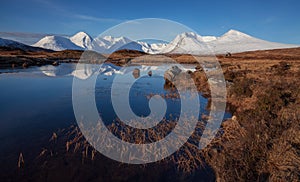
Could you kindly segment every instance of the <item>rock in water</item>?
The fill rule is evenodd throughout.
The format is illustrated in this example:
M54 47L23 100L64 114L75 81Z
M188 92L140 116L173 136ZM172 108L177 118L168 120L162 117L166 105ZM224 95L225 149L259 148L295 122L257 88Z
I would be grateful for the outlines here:
M51 64L54 66L58 66L59 64L59 62L57 61L55 61Z
M166 84L168 84L172 85L173 82L174 84L176 77L177 76L183 71L177 66L172 66L171 68L167 70L164 74L164 78L166 82Z
M139 78L140 76L140 70L137 68L135 68L132 73L135 79Z
M188 72L183 71L177 66L172 66L171 68L166 71L165 70L164 76L165 82L164 87L165 89L177 87L175 88L179 89L179 87L182 89L189 89L193 88L194 84L195 83L191 80L191 76L192 72L186 71Z

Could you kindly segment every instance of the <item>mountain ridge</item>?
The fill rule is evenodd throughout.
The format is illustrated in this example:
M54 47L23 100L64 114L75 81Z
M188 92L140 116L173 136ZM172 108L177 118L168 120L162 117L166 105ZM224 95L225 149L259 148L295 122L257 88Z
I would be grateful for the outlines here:
M229 52L234 53L258 50L264 50L299 47L299 45L285 44L271 42L256 38L240 31L231 29L219 37L213 36L202 36L192 32L185 32L176 36L171 42L166 44L158 43L148 44L147 42L137 41L133 41L125 37L117 37L109 36L93 38L84 32L79 32L74 35L69 37L57 36L46 36L33 45L33 46L56 50L56 51L69 49L80 50L94 50L101 53L105 53L109 54L120 49L129 49L136 50L151 54L170 53L199 54L223 54Z

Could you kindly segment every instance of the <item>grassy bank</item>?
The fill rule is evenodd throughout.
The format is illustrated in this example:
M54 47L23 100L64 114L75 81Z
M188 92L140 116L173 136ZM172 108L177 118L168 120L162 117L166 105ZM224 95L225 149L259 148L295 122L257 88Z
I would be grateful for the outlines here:
M223 133L220 137L215 139L206 150L204 150L205 159L214 170L219 181L264 181L268 180L275 181L300 181L300 175L300 85L299 81L300 77L300 68L299 49L290 49L288 50L262 51L245 53L233 55L231 58L220 58L226 79L228 82L227 87L229 92L227 101L234 116L231 120L225 121L222 126Z

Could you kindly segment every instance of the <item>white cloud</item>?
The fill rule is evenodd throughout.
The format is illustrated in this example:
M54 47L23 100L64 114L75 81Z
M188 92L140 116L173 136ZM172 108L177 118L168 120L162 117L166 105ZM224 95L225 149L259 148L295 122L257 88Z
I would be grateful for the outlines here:
M103 22L119 22L117 23L124 21L126 20L115 19L113 18L104 18L98 17L87 15L79 14L75 14L74 17L82 20L94 21Z

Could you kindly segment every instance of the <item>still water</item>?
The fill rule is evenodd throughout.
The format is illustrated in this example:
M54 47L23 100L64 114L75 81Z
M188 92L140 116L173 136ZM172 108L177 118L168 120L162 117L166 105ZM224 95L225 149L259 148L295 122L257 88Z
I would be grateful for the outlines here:
M65 128L76 123L72 105L72 83L75 76L84 80L88 73L76 72L76 64L62 64L56 67L52 66L33 67L26 69L0 70L0 115L1 119L0 124L0 163L4 165L14 165L9 161L16 161L19 153L22 151L30 151L28 155L36 156L45 141L48 141L52 134L60 128ZM160 94L165 95L170 93L174 93L174 90L164 88L164 77L154 75L138 77L130 90L129 100L132 111L139 116L145 116L149 115L150 111L148 103L150 94ZM119 67L109 64L101 66L95 87L95 98L100 116L107 125L117 118L117 116L111 102L111 86L116 74L123 74ZM166 98L165 100L167 105L166 118L179 116L180 112L180 98ZM168 68L161 66L139 66L138 68L144 71L163 72ZM200 109L199 119L204 114L208 114L206 108L208 101L199 94L200 104ZM225 118L230 117L230 113L225 113Z

